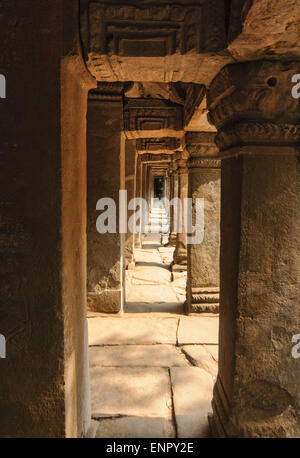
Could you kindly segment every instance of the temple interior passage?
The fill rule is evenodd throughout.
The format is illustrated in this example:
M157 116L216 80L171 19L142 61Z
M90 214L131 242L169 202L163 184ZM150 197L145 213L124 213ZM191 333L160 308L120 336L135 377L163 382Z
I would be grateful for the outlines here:
M126 270L126 301L124 309L125 313L139 313L154 312L184 314L184 304L186 296L186 272L183 272L177 279L172 281L172 273L170 267L173 259L174 247L168 246L169 226L169 221L165 207L154 204L149 215L149 223L146 227L147 233L142 234L142 247L134 249L135 268Z
M88 312L89 330L89 355L92 407L92 424L91 433L94 437L137 438L147 437L166 438L177 438L210 437L210 429L207 417L212 414L211 399L218 368L218 314L202 314L201 317L185 316L184 305L186 298L186 271L172 273L170 266L172 262L175 248L169 245L170 218L162 200L153 200L150 205L148 219L141 237L141 248L134 249L135 267L126 271L126 301L123 315L119 316ZM160 189L163 189L164 181L160 179Z
M0 5L0 86L0 122L0 236L0 362L0 437L135 437L300 438L300 203L300 0L1 0Z

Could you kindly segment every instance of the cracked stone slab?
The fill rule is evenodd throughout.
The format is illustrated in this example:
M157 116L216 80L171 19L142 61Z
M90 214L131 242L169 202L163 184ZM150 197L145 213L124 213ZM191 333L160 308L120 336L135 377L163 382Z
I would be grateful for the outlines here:
M124 415L143 417L156 417L171 420L172 416L172 407L170 381L168 369L160 368L138 368L134 367L110 368L100 368L96 367L90 369L92 415L94 419Z
M184 317L180 318L179 326L178 331L178 341L179 345L188 344L218 344L218 333L219 321L218 317L198 317L192 316L190 317Z
M148 318L144 317L130 318L110 318L98 317L88 319L89 335L89 346L98 345L143 344L176 344L176 336L178 319L174 318Z
M171 368L171 381L172 385L174 406L178 435L179 438L200 438L209 437L209 432L208 415L211 411L211 400L213 396L213 380L212 376L202 369L197 367L192 367L188 368Z
M124 417L109 419L103 419L99 421L99 426L97 431L96 438L175 438L176 436L174 425L170 419L157 417L149 418L145 417L133 416L131 417Z
M171 345L137 345L132 345L128 346L91 347L89 347L89 357L90 367L101 366L125 366L130 367L134 366L179 367L189 367L190 365L186 358L179 349Z
M186 354L189 360L194 365L203 369L209 373L216 378L218 371L218 365L217 363L211 354L206 348L206 346L202 345L189 345L182 347L183 352Z

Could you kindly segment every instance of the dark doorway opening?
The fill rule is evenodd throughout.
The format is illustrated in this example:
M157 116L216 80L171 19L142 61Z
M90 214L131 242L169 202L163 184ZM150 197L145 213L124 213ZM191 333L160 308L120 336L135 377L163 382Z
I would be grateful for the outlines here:
M163 197L164 193L164 178L162 177L155 177L154 180L154 197L157 198L161 199Z

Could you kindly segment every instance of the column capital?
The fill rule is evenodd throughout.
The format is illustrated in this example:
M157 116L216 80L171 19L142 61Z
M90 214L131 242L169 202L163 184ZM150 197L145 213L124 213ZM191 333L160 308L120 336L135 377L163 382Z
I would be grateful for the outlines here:
M218 133L216 137L216 145L223 151L231 148L255 145L259 147L273 146L286 147L285 153L297 153L294 149L289 147L300 146L300 99L293 98L292 89L295 84L292 80L293 75L300 73L300 62L261 61L249 62L229 65L223 68L210 85L207 96L209 112L209 121L216 126Z
M219 150L215 144L215 140L216 134L212 132L187 132L185 136L185 149L188 153L189 157L187 165L189 169L210 168L220 168L221 164L218 158Z

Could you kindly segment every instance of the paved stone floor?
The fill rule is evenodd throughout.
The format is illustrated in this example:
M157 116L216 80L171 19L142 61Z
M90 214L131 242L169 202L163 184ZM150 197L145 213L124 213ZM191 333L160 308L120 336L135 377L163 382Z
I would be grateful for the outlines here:
M151 234L144 239L143 248L135 251L136 265L127 282L127 302L125 313L121 315L102 315L98 313L89 312L89 352L93 426L96 437L119 438L139 438L143 437L164 438L180 438L209 437L207 416L210 411L213 386L217 373L218 347L218 317L215 315L183 316L183 304L185 297L185 275L181 275L172 282L169 267L174 249L160 245L160 236Z

